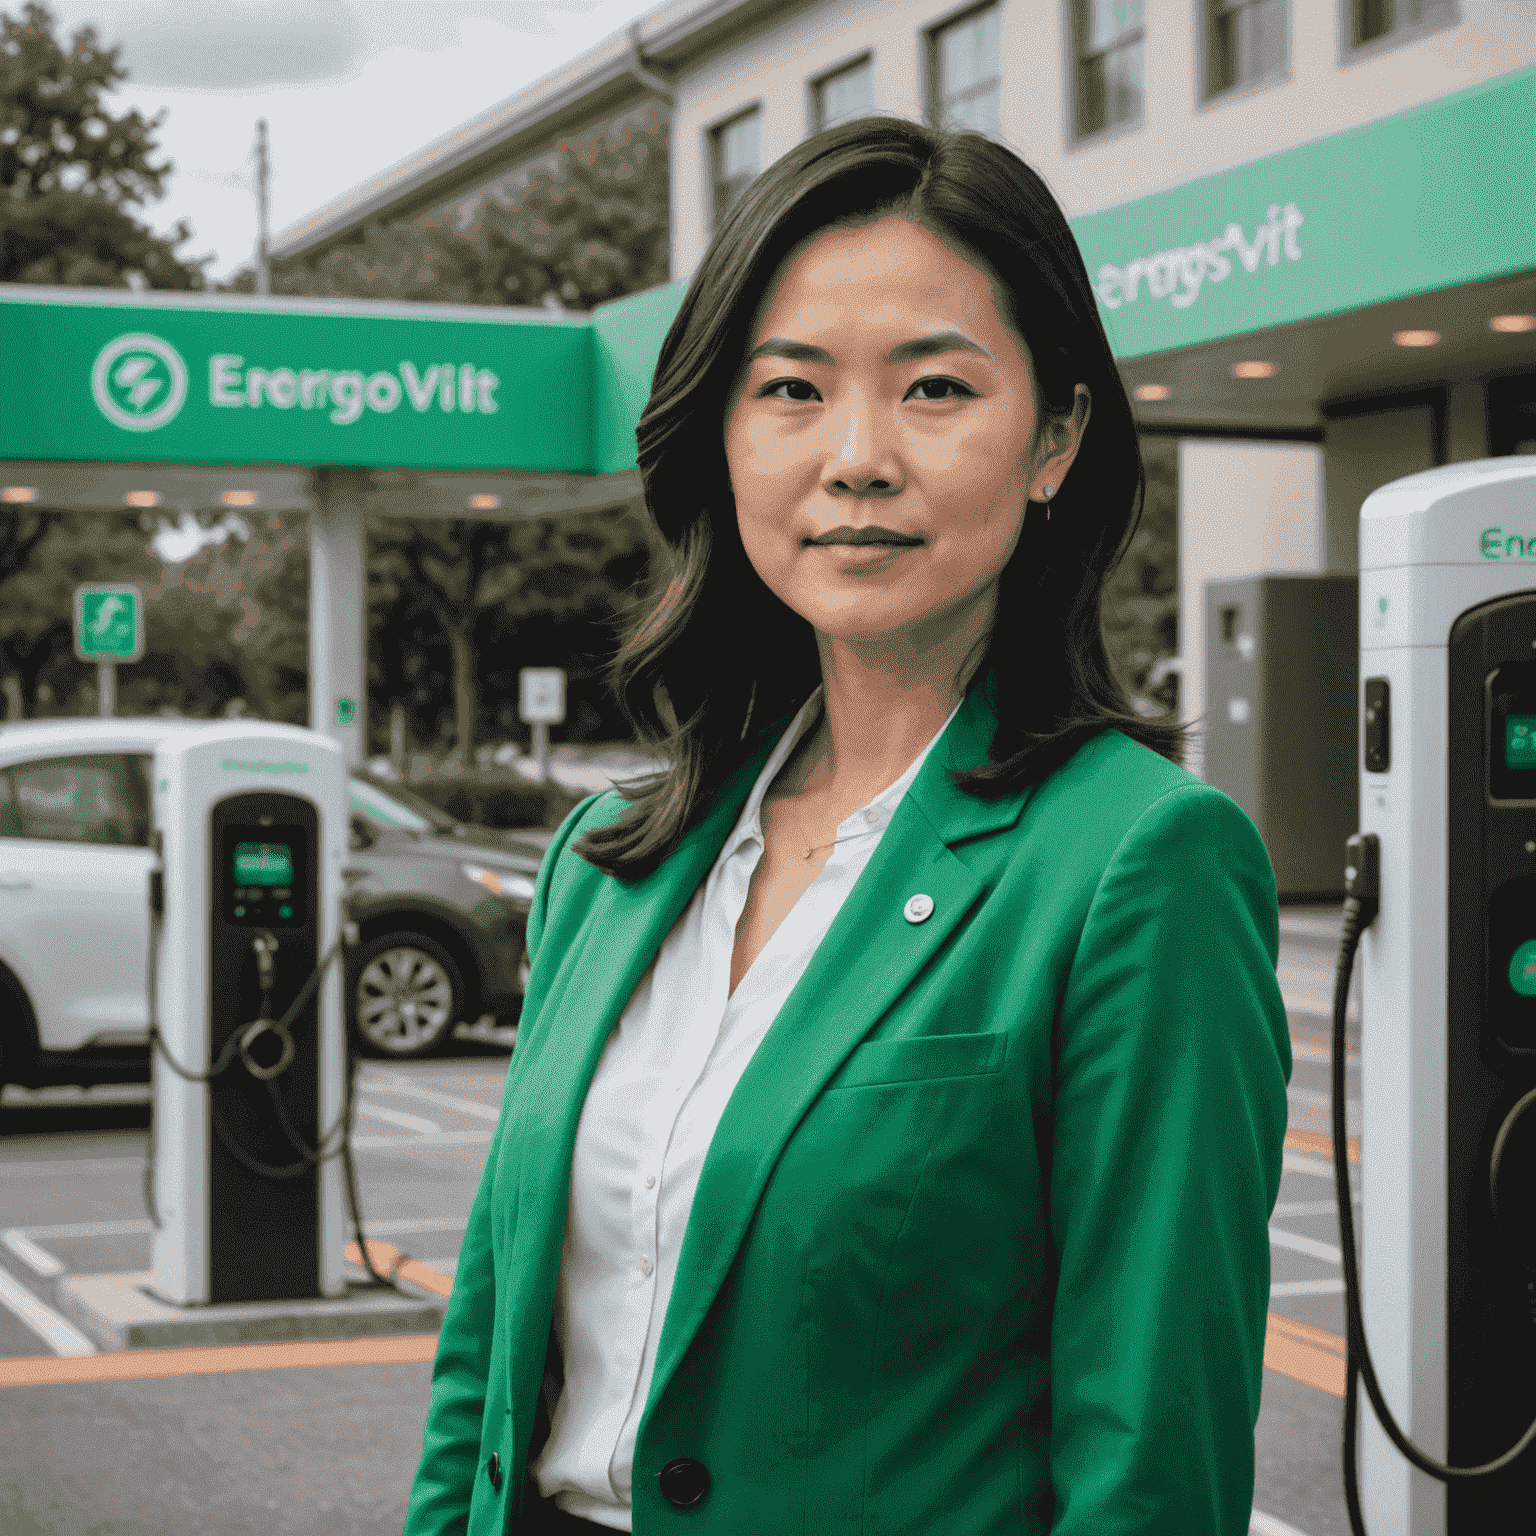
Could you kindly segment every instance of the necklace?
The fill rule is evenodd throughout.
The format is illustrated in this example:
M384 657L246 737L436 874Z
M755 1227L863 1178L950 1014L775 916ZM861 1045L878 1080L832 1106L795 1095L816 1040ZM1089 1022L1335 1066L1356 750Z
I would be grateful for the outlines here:
M796 840L802 841L802 858L809 859L812 853L821 849L833 847L837 844L850 838L867 834L870 829L866 828L859 831L852 832L818 845L805 845L801 836L797 833Z

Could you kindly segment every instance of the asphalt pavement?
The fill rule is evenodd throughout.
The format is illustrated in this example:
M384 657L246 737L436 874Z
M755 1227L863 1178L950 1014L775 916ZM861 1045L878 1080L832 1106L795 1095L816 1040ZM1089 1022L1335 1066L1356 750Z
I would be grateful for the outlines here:
M149 1112L146 1088L24 1091L8 1086L0 1100L0 1413L6 1426L0 1469L0 1530L7 1536L155 1536L194 1531L215 1536L348 1536L399 1530L419 1451L429 1383L432 1337L352 1341L301 1358L282 1345L248 1346L242 1356L190 1350L154 1365L179 1374L119 1377L146 1367L148 1352L102 1353L62 1316L54 1301L60 1277L148 1269L150 1229L142 1195ZM1328 1139L1327 1022L1338 911L1285 912L1280 977L1292 1028L1291 1129L1272 1234L1271 1327L1259 1424L1253 1536L1348 1536L1340 1479L1343 1304ZM394 1244L438 1275L450 1278L497 1112L508 1055L491 1044L468 1042L442 1058L413 1064L367 1063L360 1076L356 1152L368 1236ZM1350 1135L1358 1137L1358 1054L1350 1066Z

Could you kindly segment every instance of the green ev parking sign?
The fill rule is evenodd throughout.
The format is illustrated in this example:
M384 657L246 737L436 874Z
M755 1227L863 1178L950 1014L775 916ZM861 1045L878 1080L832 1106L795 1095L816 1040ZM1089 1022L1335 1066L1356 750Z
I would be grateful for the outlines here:
M144 653L144 613L142 595L135 585L90 585L76 587L74 607L74 636L76 657L83 661L101 663L127 663L139 661Z

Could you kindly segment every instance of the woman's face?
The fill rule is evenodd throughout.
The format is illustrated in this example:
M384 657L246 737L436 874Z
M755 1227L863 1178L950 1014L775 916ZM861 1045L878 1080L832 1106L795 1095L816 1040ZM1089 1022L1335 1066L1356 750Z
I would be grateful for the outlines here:
M1019 539L1027 501L1062 483L1087 420L1087 389L1080 384L1072 419L1042 429L1028 350L997 309L989 276L911 220L892 216L863 229L823 233L792 252L763 298L725 415L726 454L743 544L753 566L772 591L827 639L870 643L912 659L984 634L995 610L998 579Z

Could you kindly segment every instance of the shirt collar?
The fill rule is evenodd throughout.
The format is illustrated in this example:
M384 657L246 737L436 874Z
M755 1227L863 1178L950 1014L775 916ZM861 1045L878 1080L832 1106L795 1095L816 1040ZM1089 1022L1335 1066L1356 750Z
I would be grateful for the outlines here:
M745 842L752 839L762 840L761 807L769 787L806 732L819 722L824 689L819 684L787 728L755 782L736 824L721 851L722 859L732 854ZM886 825L929 754L948 728L962 704L962 700L920 753L898 779L839 824L834 835L840 838L859 832L876 832Z

